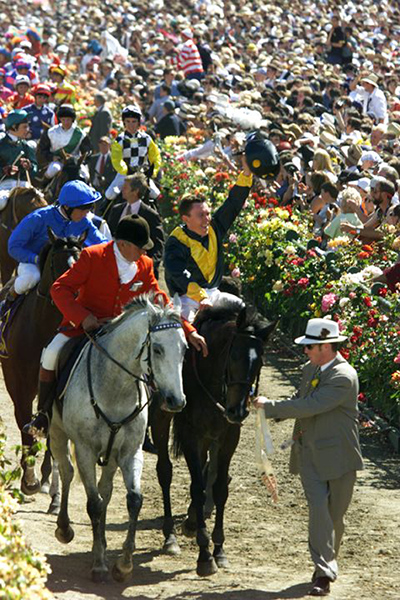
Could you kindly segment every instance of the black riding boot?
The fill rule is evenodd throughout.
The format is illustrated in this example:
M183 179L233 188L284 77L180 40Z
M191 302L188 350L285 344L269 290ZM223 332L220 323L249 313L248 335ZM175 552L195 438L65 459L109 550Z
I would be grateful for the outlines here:
M23 428L23 432L31 435L35 438L46 438L48 434L49 424L49 413L50 413L54 398L56 386L55 371L48 370L41 367L39 375L38 406L38 412L34 417L31 422L27 423Z

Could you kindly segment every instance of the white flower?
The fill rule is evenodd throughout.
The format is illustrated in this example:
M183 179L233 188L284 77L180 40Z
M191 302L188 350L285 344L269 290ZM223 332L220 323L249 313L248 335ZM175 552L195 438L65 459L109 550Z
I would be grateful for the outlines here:
M339 300L339 304L340 308L342 308L347 305L350 301L350 298L346 297L344 297Z

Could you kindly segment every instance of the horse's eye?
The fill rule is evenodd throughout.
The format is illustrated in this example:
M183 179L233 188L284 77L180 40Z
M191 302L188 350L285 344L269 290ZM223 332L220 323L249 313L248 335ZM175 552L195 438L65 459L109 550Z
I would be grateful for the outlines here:
M154 346L153 349L154 354L158 356L162 356L163 354L163 350L162 348L158 346Z

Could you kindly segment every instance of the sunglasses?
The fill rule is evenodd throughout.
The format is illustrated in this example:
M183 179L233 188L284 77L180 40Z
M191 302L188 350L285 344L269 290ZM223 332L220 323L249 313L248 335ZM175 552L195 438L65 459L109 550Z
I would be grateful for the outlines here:
M306 344L305 347L307 350L311 350L317 345L315 344Z

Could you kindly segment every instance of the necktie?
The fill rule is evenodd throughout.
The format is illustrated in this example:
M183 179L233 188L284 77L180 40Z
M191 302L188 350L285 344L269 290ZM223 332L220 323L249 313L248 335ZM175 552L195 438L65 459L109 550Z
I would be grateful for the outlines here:
M105 168L105 166L106 156L103 154L100 161L99 172L100 175L103 175Z

